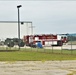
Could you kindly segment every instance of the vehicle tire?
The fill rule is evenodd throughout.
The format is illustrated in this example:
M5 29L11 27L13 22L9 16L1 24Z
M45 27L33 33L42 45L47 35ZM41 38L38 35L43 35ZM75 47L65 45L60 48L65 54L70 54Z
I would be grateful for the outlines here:
M14 47L14 43L12 42L8 42L7 45L9 47Z
M25 43L24 42L20 42L22 43L18 44L19 47L24 47Z

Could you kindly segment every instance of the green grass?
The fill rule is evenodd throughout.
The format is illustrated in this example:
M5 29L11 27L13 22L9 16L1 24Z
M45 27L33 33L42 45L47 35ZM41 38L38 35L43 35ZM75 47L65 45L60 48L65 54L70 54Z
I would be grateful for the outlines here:
M76 56L76 50L64 50L52 49L54 50L50 49L45 49L35 48L31 48L29 49L20 49L23 51L30 51L39 52L52 53L57 53L61 54L59 53L64 54L75 54ZM17 50L17 49L16 48L16 50Z
M52 53L48 53L36 52L33 51L33 52L28 51L30 52L24 51L17 51L15 52L0 52L0 61L40 61L53 60L61 60L59 61L64 60L76 60L76 55L74 55L68 54L70 55L66 54Z
M2 49L6 51L7 52L0 52L0 61L40 61L53 60L61 60L59 61L64 60L76 60L76 50L57 50L47 49L33 48L27 48L29 49L25 48L21 48L20 51L15 51L19 49L17 48L8 48L8 47L4 49L2 48L0 48L0 51ZM16 50L12 52L11 50ZM11 52L9 52L10 49ZM7 51L8 49L8 53Z

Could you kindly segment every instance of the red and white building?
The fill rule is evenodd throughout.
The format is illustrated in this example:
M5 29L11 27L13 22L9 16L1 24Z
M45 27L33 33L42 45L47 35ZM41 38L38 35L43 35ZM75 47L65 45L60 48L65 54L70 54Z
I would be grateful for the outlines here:
M64 42L65 44L67 41L67 37L63 37L60 35L47 34L43 34L41 35L27 35L23 37L24 42L27 44L34 43L32 44L37 44L37 42L41 42L43 46L53 46L51 45L56 46L62 46Z

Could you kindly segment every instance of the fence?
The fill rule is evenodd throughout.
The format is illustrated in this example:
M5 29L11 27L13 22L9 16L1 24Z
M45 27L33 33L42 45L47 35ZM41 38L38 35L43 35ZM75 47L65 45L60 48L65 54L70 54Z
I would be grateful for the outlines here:
M43 48L37 48L39 47L35 48L29 47L28 46L20 47L20 51L29 51L33 52L34 51L39 52L52 53L66 54L76 54L76 45L74 45L70 44L72 45L68 44L70 45L66 44L62 46L52 46L48 47L44 46ZM18 46L10 47L3 45L5 46L0 46L0 51L9 51L7 50L12 51L13 50L14 51L19 50L19 47Z
M65 43L61 46L51 46L51 44L48 48L48 46L43 46L43 48L39 48L37 47L35 48L27 46L21 47L20 48L21 52L23 50L27 51L31 51L42 52L50 53L54 53L67 54L76 54L76 37L72 36L71 35L68 39L70 40L66 43ZM1 44L0 47L0 51L5 50L5 51L10 50L19 50L19 48L16 44L14 47L9 47L3 44Z

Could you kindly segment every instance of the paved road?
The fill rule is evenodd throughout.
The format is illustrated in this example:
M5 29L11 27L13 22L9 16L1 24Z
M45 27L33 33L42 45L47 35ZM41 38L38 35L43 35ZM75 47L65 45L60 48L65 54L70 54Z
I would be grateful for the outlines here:
M60 49L58 50L65 49L70 49L68 50L72 49L76 49L76 45L64 45L62 46L57 46L51 47L53 46L47 47L43 47L46 49Z
M59 46L55 46L51 47L53 46L45 47L43 48L47 49L59 49L57 50L66 49L76 49L76 45L70 45L66 44L68 45ZM0 46L0 50L3 49L8 49L8 47L6 46ZM14 50L16 48L20 48L18 46L14 46ZM30 48L32 47L24 46L26 47L21 47L24 48ZM12 49L12 48L11 47L11 49Z

